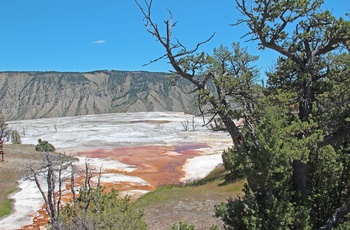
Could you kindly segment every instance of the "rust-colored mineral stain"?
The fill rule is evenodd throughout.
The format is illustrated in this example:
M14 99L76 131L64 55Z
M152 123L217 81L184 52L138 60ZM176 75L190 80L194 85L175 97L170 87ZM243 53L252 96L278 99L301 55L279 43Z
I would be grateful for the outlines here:
M182 168L188 159L190 159L200 155L200 148L209 148L211 147L204 143L191 143L189 144L185 144L173 146L148 146L126 147L121 147L110 149L101 149L83 152L80 152L76 155L92 158L103 158L113 160L117 160L125 164L132 165L138 168L132 172L119 171L116 169L102 170L102 173L109 173L124 174L132 176L136 176L141 178L151 185L141 185L134 182L116 182L101 183L105 192L109 192L111 189L115 189L119 191L142 190L146 190L150 191L167 184L178 184L185 173ZM43 226L47 225L49 218L45 210L44 204L38 212L38 216L34 217L33 224L25 226L21 229L39 229ZM78 186L83 184L83 176L80 176L75 179L75 185ZM67 193L62 199L63 202L68 202L72 199L71 194ZM70 185L66 185L66 190L70 190Z
M112 160L117 160L123 163L136 166L136 170L130 173L124 173L128 175L140 177L152 185L153 189L168 184L177 184L184 175L182 168L186 161L196 156L200 155L200 151L197 149L204 148L208 148L209 146L203 143L195 143L191 144L185 144L172 147L170 146L148 146L126 147L122 147L111 149L100 149L93 151L81 152L77 155L93 158L106 158ZM174 152L178 154L169 154L169 152Z
M33 218L33 223L29 225L24 226L20 229L25 230L38 230L42 229L42 227L46 226L49 222L49 215L47 214L45 209L46 205L44 204L41 209L37 211L37 215Z
M170 123L172 121L166 120L146 120L145 123L150 124L154 124L158 125Z

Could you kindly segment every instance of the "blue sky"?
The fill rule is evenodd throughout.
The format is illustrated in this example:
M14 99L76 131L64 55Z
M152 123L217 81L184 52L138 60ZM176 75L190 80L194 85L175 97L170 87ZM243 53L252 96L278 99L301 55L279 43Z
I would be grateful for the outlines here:
M138 70L166 72L171 69L166 60L143 67L142 65L164 54L163 48L147 33L143 24L143 17L134 0L43 0L0 0L0 71L79 71L83 72L108 69L137 71ZM202 50L211 53L213 49L221 44L228 46L233 42L240 41L242 45L249 46L250 53L261 56L258 65L263 71L274 63L276 53L257 51L255 43L245 43L240 38L246 31L245 27L233 27L228 25L237 20L241 16L235 8L234 0L211 1L207 0L153 0L153 16L160 26L163 26L163 20L168 18L167 8L172 11L174 18L178 23L174 30L174 36L183 42L188 47L208 38L213 32L217 34L208 44L204 45ZM350 0L326 0L326 7L333 10L335 15L342 16L350 9Z

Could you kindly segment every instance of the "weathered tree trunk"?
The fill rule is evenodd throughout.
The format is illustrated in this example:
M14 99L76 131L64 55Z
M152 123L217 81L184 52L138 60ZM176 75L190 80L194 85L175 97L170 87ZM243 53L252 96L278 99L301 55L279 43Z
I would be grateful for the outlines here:
M5 155L4 148L4 143L5 139L9 134L8 124L6 122L4 117L0 110L0 149L1 161L4 161L4 153Z
M231 116L227 115L229 111L220 109L220 105L227 104L225 101L223 104L223 102L214 98L212 98L209 102L220 117L226 128L226 129L231 137L232 140L235 147L239 147L241 144L241 134L238 128L234 122Z
M307 183L308 177L308 167L307 163L303 163L301 159L293 159L292 165L293 169L293 186L296 192L298 193L297 200L302 202L306 201L308 194L308 187ZM300 104L299 115L299 119L304 122L309 122L309 117L311 113L312 108L313 94L312 83L312 79L310 76L307 82L304 83L304 92L301 99ZM302 134L297 138L302 138L303 134Z
M235 147L239 147L241 144L241 134L238 128L233 121L232 118L224 114L220 114L219 112L219 115L223 122L226 128L232 139L233 143Z

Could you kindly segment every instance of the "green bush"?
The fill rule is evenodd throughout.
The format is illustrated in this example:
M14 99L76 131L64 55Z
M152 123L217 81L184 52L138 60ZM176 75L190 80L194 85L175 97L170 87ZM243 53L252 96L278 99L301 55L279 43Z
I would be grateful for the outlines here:
M55 147L50 143L49 142L44 140L38 139L38 144L36 145L36 149L37 151L48 152L53 152L55 151Z
M122 198L118 198L118 193L114 190L104 194L99 187L92 189L82 189L79 193L80 195L75 203L68 204L62 209L59 217L60 229L68 229L72 230L79 229L115 229L132 230L136 229L140 230L147 229L147 225L144 219L144 215L143 210L137 209L128 197Z
M175 223L167 230L192 230L196 229L194 227L194 225L185 223L186 222L179 222L179 224L175 224Z

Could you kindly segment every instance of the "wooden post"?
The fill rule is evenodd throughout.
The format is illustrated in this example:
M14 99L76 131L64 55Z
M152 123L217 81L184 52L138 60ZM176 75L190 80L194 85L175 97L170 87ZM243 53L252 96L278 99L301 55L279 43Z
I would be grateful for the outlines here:
M3 148L3 141L0 141L0 147L1 161L4 162L4 153L5 155Z
M9 134L8 125L5 120L4 116L2 114L0 110L0 148L1 160L3 163L4 159L4 143L5 139Z

